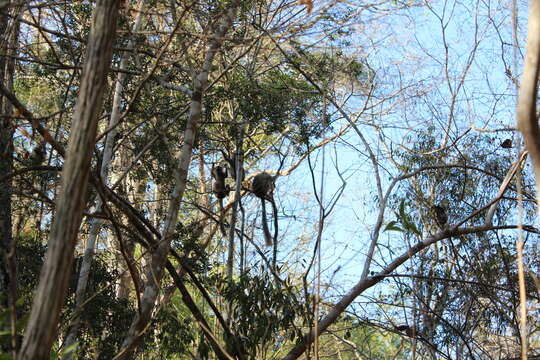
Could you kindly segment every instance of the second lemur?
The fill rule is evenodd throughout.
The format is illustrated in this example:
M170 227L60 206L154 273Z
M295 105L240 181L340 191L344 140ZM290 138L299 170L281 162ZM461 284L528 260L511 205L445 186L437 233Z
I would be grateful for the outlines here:
M230 191L230 187L225 183L225 180L228 176L227 169L218 165L219 166L213 166L211 172L212 177L214 180L212 187L212 191L216 197L219 201L220 207L220 212L219 223L221 232L223 236L226 236L225 232L224 221L224 210L223 199L228 196Z
M262 213L262 224L265 237L265 242L267 246L271 246L273 242L268 225L265 202L270 201L273 207L274 223L274 243L277 239L278 228L277 217L277 209L273 197L273 193L275 186L275 180L273 176L266 172L262 172L255 176L252 181L252 191L254 195L261 199Z
M446 211L446 210L443 206L437 205L433 205L435 206L432 206L433 215L435 216L435 221L438 226L442 231L446 226L448 221L448 217Z

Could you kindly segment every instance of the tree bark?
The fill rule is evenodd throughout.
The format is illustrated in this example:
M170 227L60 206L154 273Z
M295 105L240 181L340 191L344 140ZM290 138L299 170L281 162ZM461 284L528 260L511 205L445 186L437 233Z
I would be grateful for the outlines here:
M0 292L6 294L8 290L9 276L7 256L11 245L12 234L11 231L11 201L12 185L11 176L0 183L0 203L4 205L0 209L0 235L2 240L0 244L1 245L0 270ZM3 95L0 99L0 109L2 112L0 120L0 173L5 174L11 173L13 165L13 161L12 157L13 151L13 144L12 140L13 132L10 119L10 115L7 111ZM7 38L8 15L5 9L0 15L0 37ZM5 78L6 57L0 55L0 79L3 83ZM8 42L4 42L6 46L2 46L1 53L5 53ZM2 302L2 306L7 306L7 300Z
M20 359L36 360L49 359L51 347L56 336L60 311L64 301L73 262L73 257L77 234L82 218L91 163L91 158L94 147L98 121L98 116L101 111L104 89L106 85L106 74L109 69L112 55L112 47L115 34L118 12L119 0L98 0L95 8L80 88L75 109L66 160L62 171L60 192L57 203L55 216L51 229L45 262L41 271L39 283L33 303L31 313L20 353Z
M538 83L538 78L540 71L540 0L533 0L530 5L527 42L527 48L518 102L517 111L518 128L523 134L525 145L531 156L536 179L537 192L540 192L540 133L536 110ZM540 215L540 205L538 209ZM537 203L540 204L540 199Z
M11 177L7 177L0 185L0 293L7 295L0 305L0 308L11 308L10 324L9 328L12 338L11 344L1 350L7 352L16 353L16 309L15 305L17 298L17 266L15 254L15 245L13 241L11 210L12 186ZM13 169L13 137L14 129L11 122L12 106L10 102L6 101L0 95L0 174L10 174ZM0 13L0 37L11 41L5 41L0 53L14 52L17 37L18 27L14 27L11 37L8 30L9 18L7 8ZM13 90L14 68L14 59L0 56L0 79L11 92ZM8 44L13 46L8 51Z
M117 79L114 92L112 110L109 122L109 127L115 127L108 134L106 138L100 173L102 181L107 184L115 137L118 132L116 126L120 118L121 112L121 104L124 86L127 76L125 72L120 72ZM95 248L96 240L103 224L103 220L98 218L94 218L89 221L91 221L89 234L80 268L75 297L76 299L75 314L79 314L84 303L89 274ZM69 330L64 344L64 348L71 346L76 340L80 322L75 318L74 323ZM142 8L144 3L141 2L139 7L140 11L137 13L133 27L133 32L139 31L142 23ZM126 70L130 52L125 52L121 60L119 66L120 70ZM102 200L98 199L96 206L95 212L101 212L103 207ZM135 44L134 40L129 40L127 47L129 49L133 48ZM73 353L67 353L62 360L68 360L72 358Z
M535 175L537 194L540 192L540 132L537 113L538 77L540 73L540 0L531 0L530 5L527 34L527 47L521 86L520 87L517 110L518 129L522 132L526 149L530 154ZM520 231L517 244L517 251L518 275L520 295L520 326L521 348L521 356L523 360L527 360L528 348L527 311L525 281L523 265L523 241ZM537 195L537 214L540 219L540 200Z

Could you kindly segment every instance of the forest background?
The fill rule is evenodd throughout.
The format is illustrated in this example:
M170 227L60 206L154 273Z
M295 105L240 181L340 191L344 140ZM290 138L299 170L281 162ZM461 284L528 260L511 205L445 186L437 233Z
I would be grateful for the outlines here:
M167 0L28 1L4 0L0 2L0 240L0 359L385 359L540 359L538 308L540 274L535 177L516 126L516 109L525 56L529 3L516 0L452 1L288 1L254 0L187 1ZM263 202L253 194L253 178L270 173L274 189ZM225 197L220 204L212 171L219 167L228 169Z

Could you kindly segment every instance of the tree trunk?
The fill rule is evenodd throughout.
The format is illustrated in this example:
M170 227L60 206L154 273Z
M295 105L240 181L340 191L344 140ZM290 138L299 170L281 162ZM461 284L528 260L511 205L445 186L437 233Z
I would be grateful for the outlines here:
M7 353L16 351L16 309L15 305L17 298L17 267L15 253L15 245L13 241L11 210L12 186L11 178L7 178L4 182L0 182L0 293L7 295L0 305L0 308L11 310L9 331L12 337L10 345L1 349ZM6 101L0 95L0 174L10 174L13 169L13 137L14 129L11 122L12 108L11 103ZM13 33L9 35L8 26L9 21L8 10L4 9L0 14L0 37L4 39L10 39L10 41L5 41L0 53L6 54L10 44L10 53L15 51L18 34L18 26L14 26ZM0 79L11 92L13 90L14 68L14 57L8 58L0 55ZM1 330L9 330L2 328Z
M88 279L91 265L94 254L95 244L103 224L103 220L98 218L94 218L89 221L91 221L89 234L84 253L79 274L76 291L76 295L75 314L79 314L85 301L85 297ZM123 93L124 83L127 77L126 73L120 72L117 79L114 92L112 110L109 123L109 127L115 126L119 121L121 113L121 101ZM115 128L108 133L105 141L105 145L100 174L102 180L106 185L108 177L115 137L117 133L117 129ZM64 349L70 346L76 341L79 328L79 322L76 315L74 323L69 330L64 343ZM133 27L133 32L139 31L142 23L142 12L143 2L141 2ZM120 69L126 69L130 52L125 52L120 63ZM95 212L101 212L103 205L101 199L98 199L96 206ZM128 44L126 48L130 49L134 47L135 43L132 39ZM68 353L62 359L67 360L72 358L73 353Z
M99 114L101 110L104 89L106 85L106 75L110 65L118 12L119 1L98 0L95 8L82 79L75 109L66 160L63 167L60 190L54 220L52 224L45 262L41 271L39 284L35 296L20 355L20 359L36 360L49 359L51 347L56 336L60 311L64 301L73 262L74 249L85 203L92 154L94 146Z
M530 3L527 37L527 48L522 78L522 82L520 87L517 111L518 129L522 132L526 149L530 154L532 160L536 181L537 192L540 192L540 131L538 126L537 111L536 107L538 90L538 79L540 72L540 1L535 0ZM540 218L540 207L538 205L537 210ZM540 205L540 199L536 203Z
M114 359L130 359L134 350L138 344L140 337L144 332L151 317L158 294L166 260L169 251L171 238L175 231L178 219L178 213L185 189L190 161L197 128L201 117L202 107L202 97L208 83L208 77L214 57L221 46L225 35L235 18L240 1L236 0L224 14L222 19L212 37L201 68L194 81L189 117L186 126L182 148L178 158L178 164L174 172L174 185L168 206L168 210L159 245L151 254L151 262L148 268L147 280L141 301L141 310L136 316L131 325L120 352Z

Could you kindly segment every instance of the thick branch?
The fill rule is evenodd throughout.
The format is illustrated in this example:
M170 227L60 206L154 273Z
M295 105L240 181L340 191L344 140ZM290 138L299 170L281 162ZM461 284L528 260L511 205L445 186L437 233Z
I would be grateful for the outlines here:
M523 134L525 145L531 156L536 179L536 190L540 192L540 132L538 128L538 122L536 114L537 89L540 63L540 0L532 0L530 7L527 42L527 49L521 86L519 96L517 111L518 128Z

